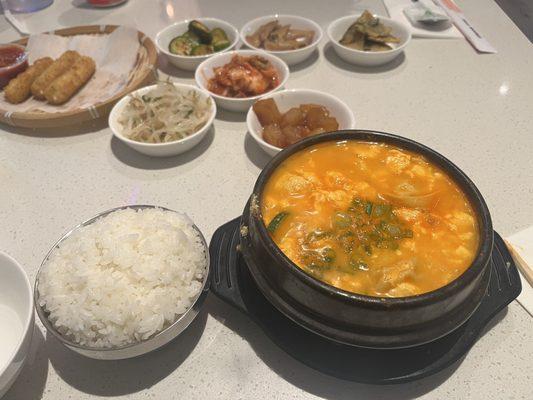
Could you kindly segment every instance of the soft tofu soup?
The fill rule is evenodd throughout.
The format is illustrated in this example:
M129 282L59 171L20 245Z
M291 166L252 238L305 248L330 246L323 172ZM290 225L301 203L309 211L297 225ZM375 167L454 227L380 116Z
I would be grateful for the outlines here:
M438 289L457 278L470 266L477 252L479 235L475 214L465 195L448 175L421 155L388 144L350 141L322 143L305 149L293 155L279 165L266 184L261 201L261 209L264 221L272 238L286 256L302 269L321 281L350 292L379 297L401 297L415 295Z

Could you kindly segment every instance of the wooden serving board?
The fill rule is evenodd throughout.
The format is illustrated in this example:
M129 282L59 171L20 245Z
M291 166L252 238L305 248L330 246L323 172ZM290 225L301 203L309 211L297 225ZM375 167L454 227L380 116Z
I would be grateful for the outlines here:
M138 37L140 46L136 62L130 73L126 87L105 101L95 104L90 108L83 108L67 111L62 111L51 113L42 111L20 112L14 112L10 113L0 108L0 122L13 126L31 128L48 128L76 124L95 119L107 117L115 103L130 92L142 86L148 85L154 81L157 75L156 65L157 61L157 50L152 40L142 32L138 31ZM109 34L119 27L115 25L91 25L67 28L54 31L48 33L64 36L72 36L84 34ZM28 37L13 42L24 46L28 44Z

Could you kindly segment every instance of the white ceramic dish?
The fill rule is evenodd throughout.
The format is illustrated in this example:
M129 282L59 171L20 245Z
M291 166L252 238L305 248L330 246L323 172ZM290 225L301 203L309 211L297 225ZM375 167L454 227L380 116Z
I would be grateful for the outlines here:
M330 115L336 118L339 124L339 130L355 128L355 117L352 111L346 104L336 97L330 94L316 90L304 89L291 89L278 92L262 97L262 99L269 98L274 99L281 113L283 113L294 107L307 103L311 103L321 105L325 107L330 111ZM267 154L274 156L282 149L266 142L262 137L262 127L252 107L250 107L247 116L247 125L249 134Z
M303 61L309 57L317 47L323 36L323 32L320 26L312 20L299 16L275 14L257 18L246 23L241 30L240 34L242 42L251 49L258 50L263 50L280 58L289 65L294 65ZM314 38L311 44L301 49L282 51L271 51L254 47L247 41L246 37L253 34L260 26L277 19L283 25L290 24L292 29L302 29L311 30L315 32Z
M32 339L34 324L33 293L29 280L22 266L7 254L0 252L0 398L4 395L20 373L25 361Z
M400 43L391 43L392 50L387 51L375 52L362 51L350 48L339 43L339 41L350 25L356 21L361 14L345 16L333 21L328 27L327 32L329 39L332 44L334 50L340 58L349 63L364 66L376 66L385 64L391 61L400 55L411 40L411 34L409 28L404 24L386 17L378 16L384 25L392 27L392 34L400 39Z
M286 63L279 58L263 51L249 50L237 50L234 51L215 55L201 63L197 69L195 75L195 79L198 86L202 89L209 92L219 106L230 111L243 112L247 111L257 99L268 94L281 90L285 84L289 76L289 69ZM277 87L266 93L260 95L243 98L235 98L218 95L208 91L207 87L209 79L214 75L213 69L224 65L230 62L231 58L237 54L243 56L261 56L268 60L278 71L280 83Z
M225 31L231 44L228 48L212 54L197 56L183 56L171 53L169 50L169 45L172 39L185 33L188 29L188 25L191 20L186 20L175 23L165 28L158 33L155 40L158 50L166 56L172 64L181 69L190 71L194 71L200 63L214 55L232 50L237 45L239 38L239 32L234 26L225 21L215 18L196 18L210 29L221 28Z
M144 143L132 140L123 135L123 129L118 120L124 108L127 104L132 94L142 95L154 88L156 85L144 87L133 92L129 95L122 98L113 108L109 116L109 125L115 137L130 147L139 152L149 156L160 157L165 157L177 155L188 151L201 142L207 133L213 122L217 111L216 105L209 93L200 89L193 85L174 83L177 88L183 90L192 90L198 93L205 98L211 98L211 106L210 115L208 121L200 130L185 138L176 141L165 143Z

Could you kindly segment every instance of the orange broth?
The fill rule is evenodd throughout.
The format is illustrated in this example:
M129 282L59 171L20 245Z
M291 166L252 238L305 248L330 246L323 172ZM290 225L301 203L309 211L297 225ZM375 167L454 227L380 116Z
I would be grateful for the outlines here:
M463 192L448 175L421 155L387 144L352 141L322 143L305 149L291 156L278 166L265 186L261 201L261 211L272 238L286 256L302 269L321 281L350 292L379 297L402 297L420 294L440 288L460 276L470 265L475 257L479 243L479 232L474 211Z

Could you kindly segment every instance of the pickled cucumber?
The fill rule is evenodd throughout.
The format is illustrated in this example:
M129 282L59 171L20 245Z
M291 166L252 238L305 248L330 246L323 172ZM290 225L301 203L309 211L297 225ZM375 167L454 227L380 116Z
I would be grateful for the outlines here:
M190 55L192 50L195 45L191 40L184 36L180 36L175 38L170 42L169 47L169 51L174 54L183 55Z
M212 39L212 35L210 31L205 25L200 22L196 20L194 20L189 23L188 29L189 27L189 32L191 32L198 36L202 44L211 44Z
M194 20L189 23L187 31L172 40L169 45L169 51L174 54L180 55L191 56L207 55L219 51L226 49L230 46L230 42L226 33L222 28L215 28L211 31L203 24L196 20Z
M216 28L211 31L212 39L212 43L211 43L213 46L215 51L220 51L230 46L230 42L226 33L223 29L219 28Z
M201 44L194 47L193 48L190 54L190 55L195 56L211 54L214 52L213 46L209 45Z

